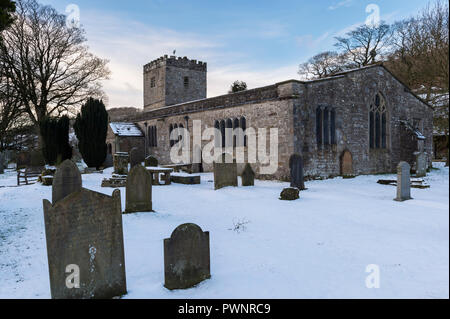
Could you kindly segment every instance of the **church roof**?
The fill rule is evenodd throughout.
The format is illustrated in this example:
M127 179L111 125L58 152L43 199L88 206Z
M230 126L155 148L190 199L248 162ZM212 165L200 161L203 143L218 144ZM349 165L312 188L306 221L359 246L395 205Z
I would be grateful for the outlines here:
M136 136L138 137L143 136L143 132L141 130L135 123L119 122L112 122L109 124L114 134L120 136Z

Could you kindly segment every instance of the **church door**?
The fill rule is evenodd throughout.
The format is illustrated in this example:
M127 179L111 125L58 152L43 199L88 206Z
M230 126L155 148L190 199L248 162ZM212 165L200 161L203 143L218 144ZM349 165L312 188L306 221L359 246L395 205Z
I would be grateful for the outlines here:
M353 175L352 155L348 150L345 150L342 154L340 158L340 172L342 176L346 176Z

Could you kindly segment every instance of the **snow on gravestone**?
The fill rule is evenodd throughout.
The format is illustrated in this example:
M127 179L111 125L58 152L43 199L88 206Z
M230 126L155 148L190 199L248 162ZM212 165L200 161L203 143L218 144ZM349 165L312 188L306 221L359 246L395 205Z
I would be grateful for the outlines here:
M164 240L164 259L165 287L169 289L186 289L194 286L202 281L210 278L210 255L209 232L203 232L201 228L195 224L189 223L178 226L172 233L170 238Z
M92 298L105 299L126 294L126 285L121 207L120 190L115 190L111 196L82 188L81 190L72 193L52 205L48 200L43 199L46 239L50 281L51 295L53 299Z
M247 163L242 173L242 186L254 186L254 180L255 174L250 164L248 163Z
M410 188L410 165L406 162L400 162L397 167L397 197L394 199L397 201L403 201L411 199Z
M82 181L80 172L78 168L74 162L70 160L65 160L58 168L53 179L52 186L52 203L54 204L58 201L62 199L71 193L80 190L82 186Z
M150 173L141 165L137 163L130 171L127 177L126 188L126 206L125 213L142 212L152 212L152 178Z
M300 190L305 190L304 180L303 165L303 161L302 157L298 154L292 154L289 160L290 173L290 177L291 181L290 186L298 188Z
M213 165L214 169L214 186L215 190L225 187L230 186L238 186L237 173L237 163L233 160L231 155L227 153L222 153L216 162L215 160Z

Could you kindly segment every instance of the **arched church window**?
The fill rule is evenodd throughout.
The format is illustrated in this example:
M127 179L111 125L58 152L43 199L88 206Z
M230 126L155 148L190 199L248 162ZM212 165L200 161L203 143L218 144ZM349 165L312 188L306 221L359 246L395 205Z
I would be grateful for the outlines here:
M225 145L225 121L223 120L221 120L220 124L221 140L221 147L224 147Z
M235 118L233 122L233 147L236 147L238 145L237 142L239 140L237 135L235 134L239 134L239 131L237 130L235 130L239 128L239 119Z
M246 129L246 119L245 117L241 117L240 120L240 127L242 130L244 134L244 145L246 148L247 144L247 136L245 135Z
M316 141L319 146L324 145L332 145L336 144L336 112L334 108L330 107L325 107L319 106L316 110Z
M215 133L215 137L214 135L215 141L215 147L220 147L221 140L220 133L220 124L218 120L217 119L214 123Z
M382 149L386 148L387 142L387 119L386 110L387 112L386 103L384 97L379 93L377 93L374 98L369 108L369 144L370 148L375 149Z
M226 122L226 141L226 147L228 147L232 146L232 139L233 121L231 119L227 119Z

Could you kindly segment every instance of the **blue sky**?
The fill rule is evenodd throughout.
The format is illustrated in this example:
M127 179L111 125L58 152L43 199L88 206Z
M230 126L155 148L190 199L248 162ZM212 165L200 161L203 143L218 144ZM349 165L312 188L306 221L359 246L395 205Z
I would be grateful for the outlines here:
M63 14L69 4L76 4L80 10L80 21L85 29L91 51L99 56L110 60L111 78L103 84L109 98L108 107L130 106L142 107L142 65L176 49L177 55L208 62L208 97L225 94L234 80L243 80L252 88L299 77L297 73L298 65L320 51L333 49L334 37L339 35L364 22L370 13L366 13L367 4L377 4L380 10L381 19L390 22L414 15L427 5L428 0L326 0L304 0L254 1L246 0L206 1L144 0L116 1L98 0L37 0L42 3L52 5Z

